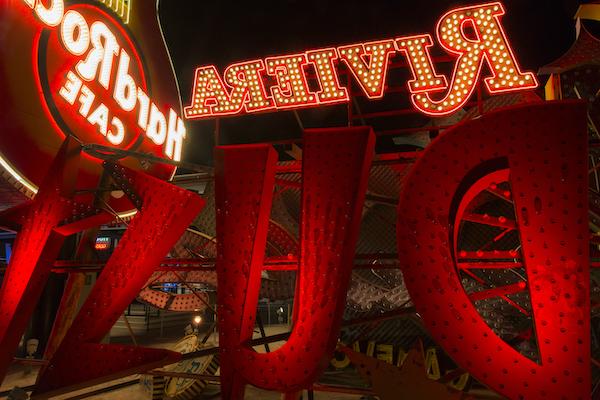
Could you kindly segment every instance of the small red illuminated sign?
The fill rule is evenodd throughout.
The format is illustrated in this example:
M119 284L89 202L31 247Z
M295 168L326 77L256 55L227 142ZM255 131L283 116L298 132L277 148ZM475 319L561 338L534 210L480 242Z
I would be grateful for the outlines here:
M111 241L109 237L98 237L95 244L94 248L97 250L108 250L110 247Z
M425 34L309 51L301 53L231 64L221 76L215 66L204 66L196 69L191 103L185 109L185 118L192 119L335 104L349 101L348 90L340 85L338 71L340 64L344 65L368 99L377 99L385 96L386 78L392 56L403 54L414 76L408 85L411 101L416 109L425 114L436 116L451 114L464 106L476 87L485 63L492 74L483 80L489 92L495 94L518 90L535 89L538 85L534 73L521 71L501 24L501 18L506 11L501 3L494 2L451 10L439 19L436 30L436 37L441 47L456 59L453 75L449 78L436 72L430 53L434 41L431 35ZM307 83L307 73L309 69L316 75L320 88L319 92L311 92ZM276 82L267 87L268 80Z

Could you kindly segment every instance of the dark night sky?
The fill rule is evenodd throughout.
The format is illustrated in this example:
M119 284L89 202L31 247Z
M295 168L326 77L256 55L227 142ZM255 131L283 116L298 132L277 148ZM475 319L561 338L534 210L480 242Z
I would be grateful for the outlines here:
M426 32L433 33L436 21L443 13L456 6L477 4L477 1L422 0L416 1L350 0L342 1L320 0L291 0L243 2L227 1L208 2L195 0L162 0L159 11L167 44L171 52L182 95L184 106L189 100L194 68L201 65L214 64L221 70L232 62L303 51L313 48L389 38ZM536 71L541 66L555 59L567 50L574 40L575 32L573 16L580 0L504 0L506 11L503 22L507 35L523 68ZM212 135L214 121L187 121L188 134L184 160L203 163L210 162L213 142ZM247 137L230 137L224 127L222 142L247 142L278 138L282 136L277 129L264 129ZM282 116L272 116L273 126L281 120ZM298 131L284 136L299 136ZM244 123L253 124L251 118Z

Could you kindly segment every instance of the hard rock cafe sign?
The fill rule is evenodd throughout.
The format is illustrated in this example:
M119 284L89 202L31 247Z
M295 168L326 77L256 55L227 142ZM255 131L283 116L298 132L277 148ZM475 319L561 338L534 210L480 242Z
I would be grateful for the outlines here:
M58 347L40 373L32 398L46 398L72 390L177 362L182 354L165 350L100 343L204 205L202 197L164 182L173 168L158 164L145 170L132 158L103 162L82 152L75 140L146 152L175 160L180 157L185 131L177 112L179 99L168 57L156 18L156 2L140 0L130 14L130 1L83 2L14 0L0 6L7 33L2 38L0 70L3 163L40 188L31 203L0 215L1 220L19 232L0 292L0 377L4 376L65 237L115 218L76 195L74 189L89 189L103 171L128 195L111 201L121 211L134 204L137 212ZM461 368L489 387L511 399L589 398L591 383L589 254L586 109L583 103L566 101L519 106L489 113L446 130L425 149L403 182L398 208L397 247L406 286L427 330ZM219 337L222 399L243 399L246 384L287 393L311 387L326 366L337 344L376 140L370 127L346 127L304 131L298 274L294 326L287 342L274 352L258 354L251 348L275 181L277 154L269 144L226 146L215 149L215 184ZM520 69L500 23L505 8L498 2L455 8L440 19L435 34L440 46L457 59L451 77L438 73L429 55L434 38L426 34L330 48L233 64L222 75L212 66L197 69L192 99L185 111L187 119L347 102L347 91L340 83L338 67L342 62L368 98L382 97L389 60L395 53L405 56L414 76L407 86L415 108L430 115L446 115L463 106L486 69L485 83L491 94L537 87L535 76ZM499 173L510 183L521 247L517 255L526 271L541 362L526 358L495 334L478 313L460 282L454 226L472 189L484 187ZM311 67L321 87L316 92L307 86L305 68Z
M98 144L122 150L132 150L176 161L180 160L186 132L180 113L179 93L168 54L156 16L156 1L142 1L132 6L131 0L97 1L51 1L24 0L4 2L1 6L4 33L1 38L0 83L2 94L0 117L5 131L11 131L10 140L0 141L0 156L15 178L35 192L63 140L69 135L84 144ZM79 180L82 186L94 187L101 169L101 160L85 155ZM167 179L174 173L174 167L166 164L153 164L144 171L162 179ZM135 169L141 169L139 162L126 156L119 162ZM122 213L127 206L125 200L112 199L112 207Z

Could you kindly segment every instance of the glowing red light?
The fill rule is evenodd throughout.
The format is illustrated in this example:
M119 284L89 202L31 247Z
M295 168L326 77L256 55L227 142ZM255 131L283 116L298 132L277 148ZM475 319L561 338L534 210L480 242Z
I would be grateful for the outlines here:
M108 237L98 237L95 244L94 248L97 250L107 250L110 248L111 242L110 238Z

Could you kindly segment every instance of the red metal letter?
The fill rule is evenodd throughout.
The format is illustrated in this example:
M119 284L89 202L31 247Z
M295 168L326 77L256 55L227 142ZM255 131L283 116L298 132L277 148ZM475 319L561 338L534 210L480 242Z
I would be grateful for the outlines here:
M127 306L134 299L147 280L204 205L204 201L193 193L142 173L132 171L116 165L109 165L109 170L118 172L115 177L125 190L128 180L131 184L133 202L141 201L141 206L102 272L93 289L51 361L40 375L34 395L38 398L45 398L78 388L129 375L177 361L179 354L166 350L127 346L98 344L109 331Z
M217 268L221 358L221 378L223 399L242 399L246 382L267 389L289 392L307 387L315 380L326 366L337 342L354 253L374 143L374 136L369 127L355 128L340 128L306 131L304 141L300 259L298 280L297 316L292 333L287 343L275 352L259 354L245 344L253 334L274 181L276 154L270 146L262 145L231 146L216 148L216 191L218 250Z
M398 241L399 257L404 260L403 274L412 299L431 334L456 362L479 380L510 399L589 399L591 383L590 355L590 282L589 255L586 106L578 102L557 102L515 107L488 114L447 131L426 149L407 179L398 209ZM500 169L508 167L522 247L521 257L526 269L541 365L522 355L497 336L480 316L463 288L457 273L452 230L457 198L486 172L495 162Z
M52 265L62 246L65 237L80 230L88 228L97 224L110 221L113 217L72 201L75 178L77 174L80 149L80 145L67 139L59 151L33 201L0 214L3 221L13 220L20 227L14 247L14 252L9 263L0 291L0 381L4 378L7 369L12 361L20 339L34 310L48 278Z

